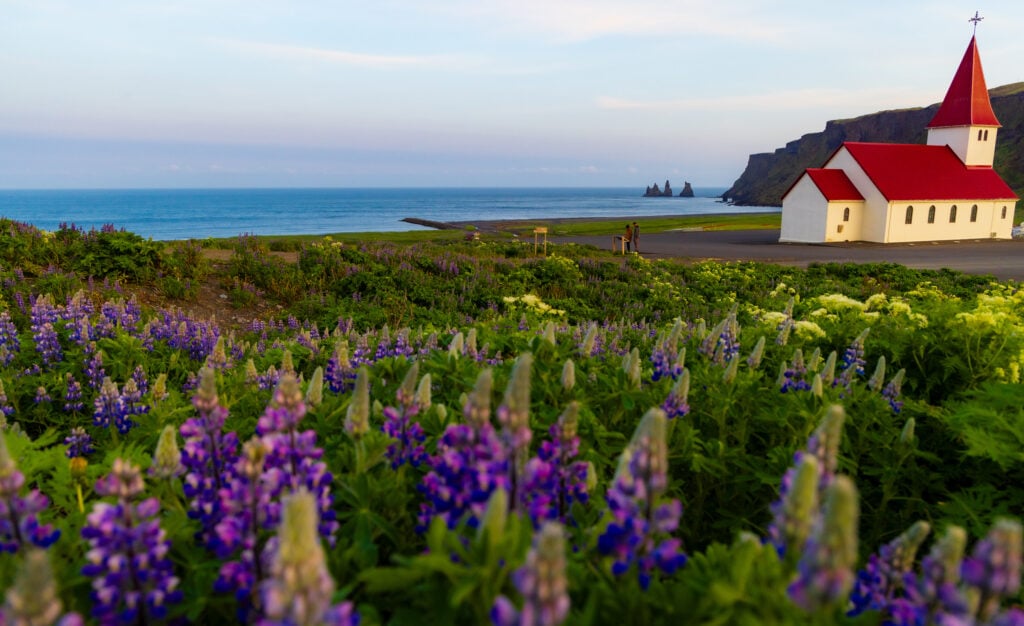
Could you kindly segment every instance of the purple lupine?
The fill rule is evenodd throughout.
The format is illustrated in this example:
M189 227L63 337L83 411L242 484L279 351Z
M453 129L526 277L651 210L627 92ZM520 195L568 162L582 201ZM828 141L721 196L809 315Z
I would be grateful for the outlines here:
M509 479L508 484L509 494L512 504L517 510L523 499L522 487L523 473L527 461L532 434L529 417L530 399L530 374L534 355L525 351L518 357L511 373L509 382L505 392L504 399L496 412L498 421L502 427L501 438L505 448L505 457L508 462Z
M528 461L525 468L522 493L527 512L536 525L545 519L566 522L570 506L575 502L586 503L589 498L587 483L588 466L585 462L572 461L578 455L580 439L577 433L578 402L573 401L549 429L550 440L541 443L537 456Z
M930 532L930 525L923 521L918 521L894 540L882 546L877 553L871 555L865 568L858 572L850 597L851 607L846 613L851 616L855 616L867 610L885 611L902 592L907 573L912 569L918 549Z
M86 457L93 452L92 437L81 427L75 427L71 429L69 436L65 438L64 442L68 447L66 451L66 457L71 458Z
M108 428L113 422L120 432L122 427L127 424L130 429L130 420L127 415L124 401L116 386L109 377L105 377L100 392L94 401L93 425L99 427Z
M120 458L114 460L110 474L97 481L95 488L97 495L115 498L115 503L96 502L80 534L90 544L82 574L93 579L91 596L93 617L105 624L144 624L166 617L168 605L180 602L182 595L169 558L170 543L159 522L160 504L158 498L139 499L144 489L143 477L139 468Z
M84 374L89 385L93 389L99 391L102 387L106 374L103 365L103 353L97 347L95 342L91 340L84 348L84 353L87 357L84 367Z
M140 395L145 395L149 390L149 385L147 375L145 370L141 364L138 364L134 369L131 376L132 381L134 382Z
M491 369L484 369L478 377L476 384L465 405L463 413L467 424L450 424L438 441L436 453L429 461L430 470L418 487L428 500L420 505L418 531L425 532L434 517L443 518L449 528L454 528L461 522L466 521L470 527L477 527L491 495L497 488L508 489L508 465L503 444L490 422Z
M6 424L5 418L15 413L15 410L8 400L2 381L0 379L0 423Z
M617 577L626 574L635 563L641 588L646 591L657 568L669 575L686 563L687 558L681 548L681 540L667 536L677 529L682 510L681 504L677 498L658 504L667 487L668 477L666 430L667 417L660 409L652 408L644 415L630 443L623 452L613 483L606 496L611 519L605 531L598 539L599 552L613 557L612 573Z
M238 456L238 439L234 432L224 433L223 428L229 411L220 404L217 392L215 375L212 370L203 369L200 376L200 388L191 401L199 416L185 420L179 430L185 442L182 451L182 464L187 471L183 479L184 493L189 502L189 518L200 520L201 530L197 532L197 538L212 549L215 544L214 530L225 514L220 492L230 482Z
M933 545L928 555L921 560L920 572L907 572L903 579L904 597L893 600L887 610L889 621L896 626L918 626L924 624L966 624L971 622L968 603L958 588L961 565L966 544L966 533L961 527L949 526L943 535Z
M125 416L142 415L148 413L150 409L149 405L142 402L142 397L143 393L138 387L134 379L129 379L122 387L121 395L125 405ZM126 425L123 431L119 426L119 432L125 433L135 423L133 422Z
M283 481L279 488L294 491L304 487L314 495L319 506L320 532L332 547L339 526L333 508L333 499L330 489L333 477L322 460L323 450L316 445L317 433L313 430L299 431L299 425L306 412L306 406L295 374L285 373L264 413L257 422L256 433L262 437L268 448L265 473L274 470L281 472ZM280 518L273 518L272 523L276 526ZM283 495L279 491L278 499Z
M74 413L81 412L84 408L84 403L82 399L82 390L81 386L71 373L66 374L66 391L64 395L64 403L63 407L65 412Z
M839 366L839 374L833 382L833 386L843 386L849 391L854 380L865 375L865 358L864 343L871 328L866 328L859 334L845 351Z
M36 351L40 354L43 365L48 366L63 360L63 352L54 325L59 321L59 315L49 295L41 295L36 298L32 304L31 319L31 329L36 346Z
M973 589L977 602L976 617L984 623L997 615L1002 600L1016 597L1021 587L1022 531L1020 522L1006 518L997 520L985 539L978 542L975 546L970 557L964 559L961 566L961 578L964 585Z
M37 489L32 490L22 497L21 491L26 479L10 455L4 434L0 432L0 552L16 552L23 546L31 544L41 548L46 548L53 544L60 535L60 531L54 529L52 525L39 523L38 515L49 506L49 499Z
M886 385L881 392L882 397L886 399L894 414L900 414L904 403L899 399L901 392L902 383L905 373L905 369L900 369Z
M351 601L331 605L335 584L328 570L324 551L317 533L319 524L317 499L304 488L287 498L270 563L268 576L261 584L259 589L264 617L258 621L259 626L358 626L360 620Z
M52 399L45 387L41 385L37 387L37 390L34 399L34 403L37 405L44 403L48 403L52 402Z
M688 414L690 410L688 402L688 396L690 384L690 374L688 369L683 368L682 372L672 387L668 395L661 408L665 412L667 419L673 419L682 417Z
M717 365L725 367L731 361L738 356L740 347L739 338L739 327L736 317L736 312L735 308L706 335L697 350Z
M20 342L17 328L11 319L8 310L0 311L0 365L5 367L9 365L20 350Z
M822 421L809 438L805 450L799 450L794 453L794 465L787 470L781 481L778 499L769 507L773 515L773 520L768 529L768 539L776 548L780 556L786 556L791 549L799 552L801 546L791 544L793 524L804 524L807 520L817 518L817 509L823 501L824 491L834 478L838 467L838 452L845 412L841 406L833 405L828 410ZM803 488L795 497L799 499L790 503L790 491L796 481L802 460L809 455L816 459L817 491L812 509L807 509L809 496ZM794 510L800 510L799 519L794 519Z
M216 525L212 542L216 555L224 561L215 584L215 591L232 593L238 601L238 619L245 624L254 608L259 586L266 577L269 570L266 530L274 528L274 520L279 514L280 503L275 501L283 477L277 468L265 473L265 462L269 451L266 442L256 435L243 445L242 451L231 471L231 477L220 491L220 504L225 513Z
M387 406L383 410L385 421L381 428L384 433L395 440L387 449L386 455L391 463L392 468L396 469L406 462L416 468L428 458L423 442L426 436L419 423L411 420L421 411L415 392L415 387L419 369L418 361L414 361L396 394L398 407Z
M570 607L566 570L565 543L564 532L560 524L548 521L534 536L533 544L527 555L525 563L511 574L512 583L523 598L523 606L518 611L506 596L498 597L491 612L492 622L497 626L559 626L567 618Z
M798 565L797 576L787 589L789 596L795 604L808 611L814 611L845 605L855 577L853 569L857 559L857 524L859 513L856 488L850 478L840 475L834 478L826 490L823 511L804 546Z
M325 372L325 378L331 391L335 393L341 393L351 388L355 378L356 374L349 359L347 341L340 340L327 364Z
M782 393L786 393L792 391L807 391L811 390L811 384L807 379L808 372L801 349L797 348L794 352L790 363L781 372L778 381L779 388Z

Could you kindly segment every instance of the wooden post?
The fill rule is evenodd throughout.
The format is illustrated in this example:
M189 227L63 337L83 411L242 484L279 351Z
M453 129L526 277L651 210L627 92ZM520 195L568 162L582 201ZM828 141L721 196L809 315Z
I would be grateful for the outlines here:
M535 243L535 255L537 252L539 240L540 235L543 235L543 251L546 256L547 235L548 231L548 227L535 227L534 231Z

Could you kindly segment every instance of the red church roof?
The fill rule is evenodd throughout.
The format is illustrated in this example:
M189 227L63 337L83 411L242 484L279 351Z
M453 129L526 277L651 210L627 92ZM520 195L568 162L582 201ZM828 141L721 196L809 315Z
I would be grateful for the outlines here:
M991 105L975 40L973 36L938 111L927 127L930 128L971 125L990 126L1000 126Z
M890 201L954 200L1017 200L1013 191L991 167L965 166L949 146L852 142L844 142L841 148L846 148L885 198Z
M863 197L843 170L819 168L807 168L806 173L828 201L864 201Z

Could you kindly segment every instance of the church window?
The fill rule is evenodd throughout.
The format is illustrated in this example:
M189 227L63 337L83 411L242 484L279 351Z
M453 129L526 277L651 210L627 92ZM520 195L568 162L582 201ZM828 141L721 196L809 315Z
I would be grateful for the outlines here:
M978 134L978 141L981 141L983 138L983 130L981 129L979 129Z
M848 222L850 218L850 209L849 207L845 207L843 213L843 220L844 222ZM1004 208L1004 218L1005 216L1005 206Z
M935 223L935 219L936 209L935 205L929 206L927 222L930 224Z
M987 141L988 137L988 129L984 130L984 141Z
M906 210L905 219L905 224L912 224L913 220L913 206L908 206Z
M973 205L971 209L971 213L970 220L972 222L977 222L978 205Z
M950 210L949 221L951 223L956 223L957 207L956 205L952 205Z
M1003 206L1001 212L1001 219L1006 219L1007 213L1007 207L1005 206Z

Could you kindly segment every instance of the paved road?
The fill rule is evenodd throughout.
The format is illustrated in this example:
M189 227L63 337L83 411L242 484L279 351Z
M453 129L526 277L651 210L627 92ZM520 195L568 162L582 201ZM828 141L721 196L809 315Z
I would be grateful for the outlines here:
M748 230L699 232L677 231L641 235L640 253L647 258L673 257L730 261L745 260L777 263L786 265L805 266L813 262L849 262L853 263L892 262L918 269L937 269L948 268L974 274L991 274L1000 279L1024 280L1024 240L976 240L956 242L928 242L909 244L875 244L871 243L807 244L778 243L779 230ZM552 238L559 242L572 242L610 248L612 236L596 236Z

